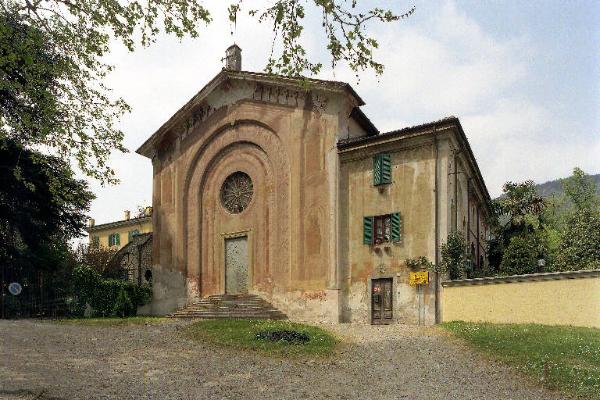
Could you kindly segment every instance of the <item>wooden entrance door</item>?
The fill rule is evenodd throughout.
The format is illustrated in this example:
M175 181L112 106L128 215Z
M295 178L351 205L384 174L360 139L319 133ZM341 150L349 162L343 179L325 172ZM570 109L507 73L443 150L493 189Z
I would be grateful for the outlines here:
M372 301L372 324L387 324L392 323L393 313L393 282L392 278L372 279L372 291L371 295Z
M225 294L239 294L248 293L248 236L241 236L243 237L227 238L225 240Z

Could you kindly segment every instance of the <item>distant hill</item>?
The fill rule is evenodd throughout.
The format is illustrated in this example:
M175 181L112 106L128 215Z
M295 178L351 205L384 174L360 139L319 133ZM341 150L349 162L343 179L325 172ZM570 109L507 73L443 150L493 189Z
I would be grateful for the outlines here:
M562 184L560 179L558 179L535 185L539 194L543 197L548 197L559 194L563 192ZM600 174L592 175L591 176L597 183L599 188L598 192L600 195Z

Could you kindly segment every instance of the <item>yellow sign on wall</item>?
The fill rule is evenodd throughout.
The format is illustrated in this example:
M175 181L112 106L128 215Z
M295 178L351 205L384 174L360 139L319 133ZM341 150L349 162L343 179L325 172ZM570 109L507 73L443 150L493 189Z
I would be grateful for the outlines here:
M409 283L411 286L422 285L427 285L429 282L429 272L427 271L419 271L415 272L410 272L409 275Z

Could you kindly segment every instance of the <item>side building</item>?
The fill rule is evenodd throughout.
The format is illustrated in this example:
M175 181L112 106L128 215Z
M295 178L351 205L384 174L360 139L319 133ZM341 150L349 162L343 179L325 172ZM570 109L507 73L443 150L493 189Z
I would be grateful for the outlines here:
M109 248L115 250L119 250L131 242L134 236L152 232L152 207L147 207L135 217L131 218L131 211L125 210L123 220L96 225L94 219L89 218L87 230L89 241L89 245L98 248Z

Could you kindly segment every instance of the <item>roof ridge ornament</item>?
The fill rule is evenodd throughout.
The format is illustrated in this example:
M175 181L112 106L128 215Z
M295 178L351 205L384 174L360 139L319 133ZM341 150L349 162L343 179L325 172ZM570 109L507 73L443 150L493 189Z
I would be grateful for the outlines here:
M232 71L241 71L242 62L241 53L241 49L238 45L234 43L234 44L227 48L226 51L225 56L221 61L225 60L225 67L224 69Z

